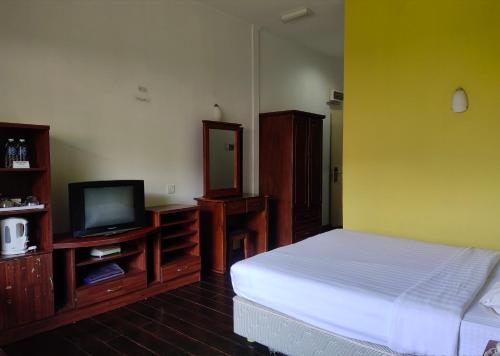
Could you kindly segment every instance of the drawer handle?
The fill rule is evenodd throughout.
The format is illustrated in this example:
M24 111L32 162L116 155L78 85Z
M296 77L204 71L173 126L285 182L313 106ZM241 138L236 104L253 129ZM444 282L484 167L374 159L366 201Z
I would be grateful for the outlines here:
M111 293L116 292L122 289L122 287L119 287L114 289L109 288L111 289L107 289L107 293Z
M180 272L187 269L189 267L186 266L182 267L177 268L177 270L175 271Z

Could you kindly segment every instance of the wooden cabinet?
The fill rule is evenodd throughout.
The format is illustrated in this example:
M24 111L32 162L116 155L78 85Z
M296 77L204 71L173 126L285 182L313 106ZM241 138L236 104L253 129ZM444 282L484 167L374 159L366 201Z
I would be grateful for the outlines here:
M28 219L28 231L29 245L37 247L37 251L15 256L6 256L0 255L0 335L15 327L52 316L54 312L52 252L52 235L49 136L49 126L9 123L0 123L0 145L1 149L0 178L1 195L10 198L19 198L23 200L30 195L36 196L40 203L45 205L42 209L32 209L13 211L0 211L0 220L12 217ZM10 137L16 140L25 139L28 146L28 159L30 163L30 168L23 169L3 168L4 148L5 143Z
M56 262L58 266L57 270L65 273L56 280L56 286L63 286L56 293L59 310L59 314L76 310L92 305L98 305L102 302L131 294L132 292L147 289L147 270L146 249L147 239L156 233L156 228L148 227L110 236L103 235L80 238L75 238L71 236L59 236L54 243ZM93 284L86 284L83 279L95 270L95 269L109 263L115 263L123 269L124 275ZM90 252L91 248L109 245L120 245L121 252L102 257L91 257ZM106 305L96 307L102 311L106 311Z
M283 112L264 113L260 115L260 151L259 162L260 194L272 196L270 214L271 227L270 232L270 240L274 247L286 245L314 235L321 231L322 203L322 128L324 116L300 111L281 111Z
M152 279L155 283L164 283L174 285L177 287L196 282L201 280L201 261L200 252L199 221L200 212L197 206L174 204L169 205L152 207L147 209L151 217L153 226L159 229L156 236L150 244L150 250L152 257L153 272Z
M54 312L53 295L52 256L49 252L25 257L9 258L5 258L0 261L0 284L2 288L0 292L0 330L14 327L52 316Z

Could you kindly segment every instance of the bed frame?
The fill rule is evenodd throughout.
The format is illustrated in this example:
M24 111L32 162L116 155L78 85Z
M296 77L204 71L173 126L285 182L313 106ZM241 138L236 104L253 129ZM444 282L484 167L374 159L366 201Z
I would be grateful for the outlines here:
M271 351L283 353L287 355L329 355L388 356L402 356L401 355L384 346L345 337L326 331L303 322L236 295L233 299L234 303L234 332L246 338L250 341L255 341L269 347Z

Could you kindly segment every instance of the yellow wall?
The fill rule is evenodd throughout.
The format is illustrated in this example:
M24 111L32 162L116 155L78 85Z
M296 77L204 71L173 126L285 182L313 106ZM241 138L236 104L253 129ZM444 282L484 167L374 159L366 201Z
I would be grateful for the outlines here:
M345 68L344 165L344 227L348 228L458 245L468 245L500 249L500 0L354 0L346 2ZM453 90L461 86L467 91L470 104L468 112L459 114L451 112L450 106Z

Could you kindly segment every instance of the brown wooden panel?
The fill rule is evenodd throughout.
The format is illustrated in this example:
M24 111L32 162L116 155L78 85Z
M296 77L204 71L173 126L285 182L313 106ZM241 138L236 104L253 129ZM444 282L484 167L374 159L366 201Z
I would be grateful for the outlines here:
M261 198L257 198L247 199L247 212L254 212L263 210L265 207L265 198L263 197L259 197Z
M308 148L309 144L309 120L305 118L299 117L294 119L294 176L293 199L294 209L307 209L309 206L309 190L308 190L310 174L309 173L309 152Z
M230 201L226 203L226 213L227 215L240 214L245 213L247 208L247 205L245 200L239 200L235 201Z
M317 221L317 220L321 221L321 209L316 208L312 208L312 209L297 211L294 214L294 221L296 226L304 222Z
M272 200L269 209L269 225L270 243L271 247L281 246L290 244L292 240L292 213L293 191L293 115L287 112L280 114L261 114L259 128L259 184L260 194L271 196Z
M199 256L185 256L184 258L176 260L170 263L163 265L161 273L162 277L162 281L166 281L178 278L178 277L197 272L201 270L201 261Z
M309 193L308 206L311 208L321 209L322 203L322 153L323 149L322 138L323 135L322 130L323 120L315 120L309 119L309 168L308 187Z
M0 318L0 324L4 328L10 328L48 317L54 314L54 304L52 276L52 263L51 254L42 254L34 256L24 256L0 262L0 280L2 288L0 300L2 304Z
M105 282L99 283L98 284L81 287L76 290L77 306L80 307L101 302L113 298L127 294L137 290L146 288L147 284L147 273L142 271L140 272L135 272L127 273L125 276Z

